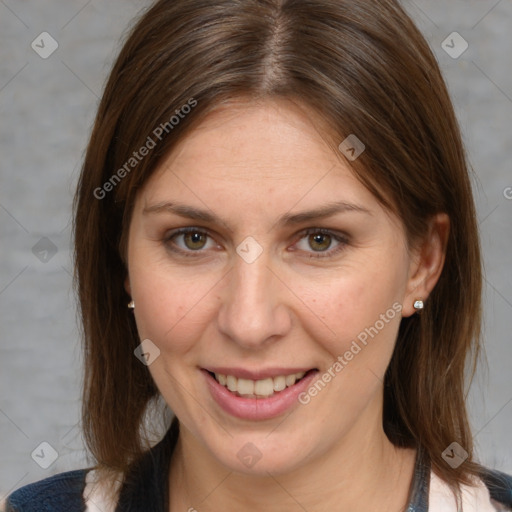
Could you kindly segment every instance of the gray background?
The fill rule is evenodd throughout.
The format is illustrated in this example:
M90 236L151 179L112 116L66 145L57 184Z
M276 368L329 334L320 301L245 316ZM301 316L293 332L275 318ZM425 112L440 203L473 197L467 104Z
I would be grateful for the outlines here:
M103 83L119 46L119 39L131 20L149 2L120 0L24 0L0 0L0 229L2 244L0 275L0 323L2 328L0 386L0 499L15 488L62 471L87 465L79 428L81 357L73 294L71 290L70 213L72 195ZM512 179L510 164L512 145L512 78L510 60L512 53L512 0L480 0L409 0L405 3L434 49L450 87L475 175L475 189L485 261L485 336L488 370L481 366L469 397L472 422L481 462L512 473L512 444L510 440L512 413L511 329L512 303L511 253ZM468 42L469 47L457 60L447 55L441 44L455 30ZM41 58L30 46L46 30L58 43L58 49L46 59ZM47 441L59 455L47 470L37 465L51 462L51 450L39 444ZM460 43L447 41L457 51Z

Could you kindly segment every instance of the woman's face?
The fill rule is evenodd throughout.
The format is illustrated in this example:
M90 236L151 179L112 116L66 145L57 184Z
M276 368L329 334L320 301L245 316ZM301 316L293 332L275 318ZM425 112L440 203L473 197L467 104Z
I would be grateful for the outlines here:
M275 474L291 471L340 447L382 434L382 394L384 374L392 354L401 316L410 315L414 297L411 283L414 263L408 252L402 226L352 174L344 158L333 154L303 112L287 101L270 101L256 105L237 103L210 114L159 167L137 197L129 232L127 289L137 304L134 311L139 334L149 358L148 368L164 399L180 420L182 434L199 454L230 469L263 474L268 470Z

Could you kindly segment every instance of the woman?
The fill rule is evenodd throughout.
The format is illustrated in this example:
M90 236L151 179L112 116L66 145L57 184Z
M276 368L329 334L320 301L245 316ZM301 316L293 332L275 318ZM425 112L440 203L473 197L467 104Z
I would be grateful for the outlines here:
M478 358L481 308L481 264L475 211L463 148L453 109L436 61L419 31L395 0L234 1L162 0L145 13L130 34L113 69L103 95L83 167L75 201L76 279L83 320L85 364L83 431L95 466L59 475L17 490L8 500L8 510L197 511L240 510L290 510L483 511L512 509L512 478L480 466L475 462L464 397L466 361ZM162 407L175 414L160 436L154 416Z

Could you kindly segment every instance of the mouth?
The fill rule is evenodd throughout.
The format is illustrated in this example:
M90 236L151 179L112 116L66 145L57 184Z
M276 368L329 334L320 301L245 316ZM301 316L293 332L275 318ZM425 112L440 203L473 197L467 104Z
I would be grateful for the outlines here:
M215 379L220 385L225 387L232 393L237 396L245 398L268 398L293 386L311 373L317 371L317 369L284 374L257 380L238 377L232 375L207 371L211 377Z
M273 419L300 405L299 397L308 389L319 373L317 368L307 370L303 368L285 369L277 369L269 371L250 372L242 369L214 368L207 369L201 368L205 381L206 387L212 399L224 412L234 417L251 421L261 421Z

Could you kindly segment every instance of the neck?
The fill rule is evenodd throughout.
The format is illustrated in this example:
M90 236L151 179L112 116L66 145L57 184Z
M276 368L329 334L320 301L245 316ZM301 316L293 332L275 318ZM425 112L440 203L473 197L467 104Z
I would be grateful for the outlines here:
M372 432L356 429L330 448L327 452L305 462L300 468L285 474L261 476L250 475L232 471L219 463L193 436L188 430L182 429L171 463L170 476L170 511L182 510L212 512L220 510L237 510L241 512L264 509L270 512L294 512L300 508L311 511L335 510L340 511L373 510L386 510L399 512L406 509L409 498L409 490L414 470L416 451L412 449L402 449L392 446L381 427Z

